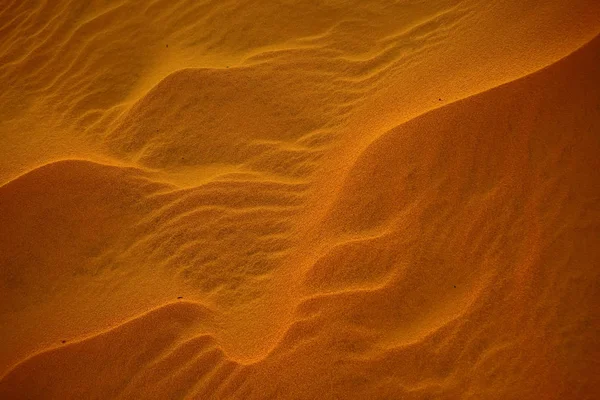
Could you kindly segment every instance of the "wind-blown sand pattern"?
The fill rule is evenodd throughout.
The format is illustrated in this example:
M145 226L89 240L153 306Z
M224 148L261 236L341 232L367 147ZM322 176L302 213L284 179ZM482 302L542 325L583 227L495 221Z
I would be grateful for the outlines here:
M596 399L600 394L600 184L600 2L588 0L529 2L513 0L368 1L262 1L6 0L0 3L0 310L0 399Z

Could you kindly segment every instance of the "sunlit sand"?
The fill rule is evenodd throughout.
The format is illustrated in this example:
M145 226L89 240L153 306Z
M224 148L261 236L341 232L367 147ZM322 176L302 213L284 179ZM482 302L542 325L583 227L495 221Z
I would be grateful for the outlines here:
M594 399L598 397L600 244L600 2L593 0L554 0L535 2L512 0L366 1L264 1L4 0L0 8L0 399Z

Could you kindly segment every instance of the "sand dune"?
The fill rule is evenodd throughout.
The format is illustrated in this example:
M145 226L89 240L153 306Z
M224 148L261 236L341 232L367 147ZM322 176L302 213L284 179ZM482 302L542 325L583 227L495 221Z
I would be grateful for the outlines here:
M0 11L0 149L0 399L53 399L249 399L594 399L600 382L595 371L600 355L598 340L600 193L596 171L600 170L600 3L584 0L543 2L451 0L434 2L400 1L253 2L245 1L97 1L85 3L63 0L54 2L6 1Z

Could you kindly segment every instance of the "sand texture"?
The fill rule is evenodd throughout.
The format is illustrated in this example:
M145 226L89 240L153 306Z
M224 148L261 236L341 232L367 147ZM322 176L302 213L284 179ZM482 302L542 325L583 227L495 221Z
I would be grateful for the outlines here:
M260 0L0 0L0 399L414 399L591 400L600 398L600 4L598 0L375 0Z

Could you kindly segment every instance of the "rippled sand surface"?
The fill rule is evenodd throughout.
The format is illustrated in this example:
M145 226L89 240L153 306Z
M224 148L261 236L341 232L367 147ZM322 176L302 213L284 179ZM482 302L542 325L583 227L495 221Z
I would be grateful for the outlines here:
M2 0L0 8L0 399L598 399L600 380L600 2L593 0L442 0L312 1L186 0Z

